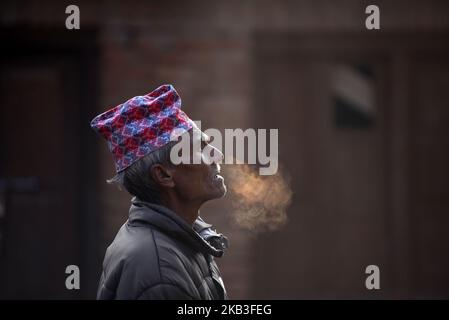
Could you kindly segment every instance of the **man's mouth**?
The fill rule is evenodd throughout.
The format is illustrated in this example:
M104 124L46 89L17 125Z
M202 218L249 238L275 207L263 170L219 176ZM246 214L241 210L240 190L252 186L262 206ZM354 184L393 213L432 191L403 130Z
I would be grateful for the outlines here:
M224 180L223 176L220 175L221 169L220 171L220 166L217 166L216 171L215 169L215 174L213 176L213 180L222 180L222 181Z

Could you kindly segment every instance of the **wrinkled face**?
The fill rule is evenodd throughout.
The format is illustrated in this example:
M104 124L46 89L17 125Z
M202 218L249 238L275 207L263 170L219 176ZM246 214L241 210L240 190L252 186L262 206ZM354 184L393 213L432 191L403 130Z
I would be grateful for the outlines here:
M214 199L222 197L226 194L226 187L224 182L224 178L220 175L220 166L217 162L221 160L224 155L217 149L209 144L210 138L202 132L190 130L190 164L182 164L176 165L173 174L173 178L176 185L175 189L179 197L187 201L192 201L201 203ZM201 164L193 164L195 157L198 163L201 158Z

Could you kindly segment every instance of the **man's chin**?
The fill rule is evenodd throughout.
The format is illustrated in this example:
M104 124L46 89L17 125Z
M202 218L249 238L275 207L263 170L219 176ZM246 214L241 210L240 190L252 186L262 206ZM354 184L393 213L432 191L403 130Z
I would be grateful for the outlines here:
M227 188L225 184L223 183L222 187L221 188L221 195L218 197L221 198L225 196L227 192Z
M207 201L208 201L221 198L225 196L227 192L227 188L223 181L221 184L214 186L214 190L210 194Z

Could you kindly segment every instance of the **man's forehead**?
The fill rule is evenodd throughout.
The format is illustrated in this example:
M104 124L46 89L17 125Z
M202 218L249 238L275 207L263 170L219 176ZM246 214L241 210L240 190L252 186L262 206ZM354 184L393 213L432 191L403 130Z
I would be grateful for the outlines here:
M202 131L198 129L194 128L193 131L193 139L208 142L210 141L210 136L205 133Z

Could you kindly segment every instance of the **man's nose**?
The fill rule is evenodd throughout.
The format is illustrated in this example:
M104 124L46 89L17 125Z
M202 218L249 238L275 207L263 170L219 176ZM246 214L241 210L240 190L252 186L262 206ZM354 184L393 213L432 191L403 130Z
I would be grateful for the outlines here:
M212 159L214 163L220 163L224 160L224 156L222 152L217 148L213 146L212 145L213 151L213 159Z

